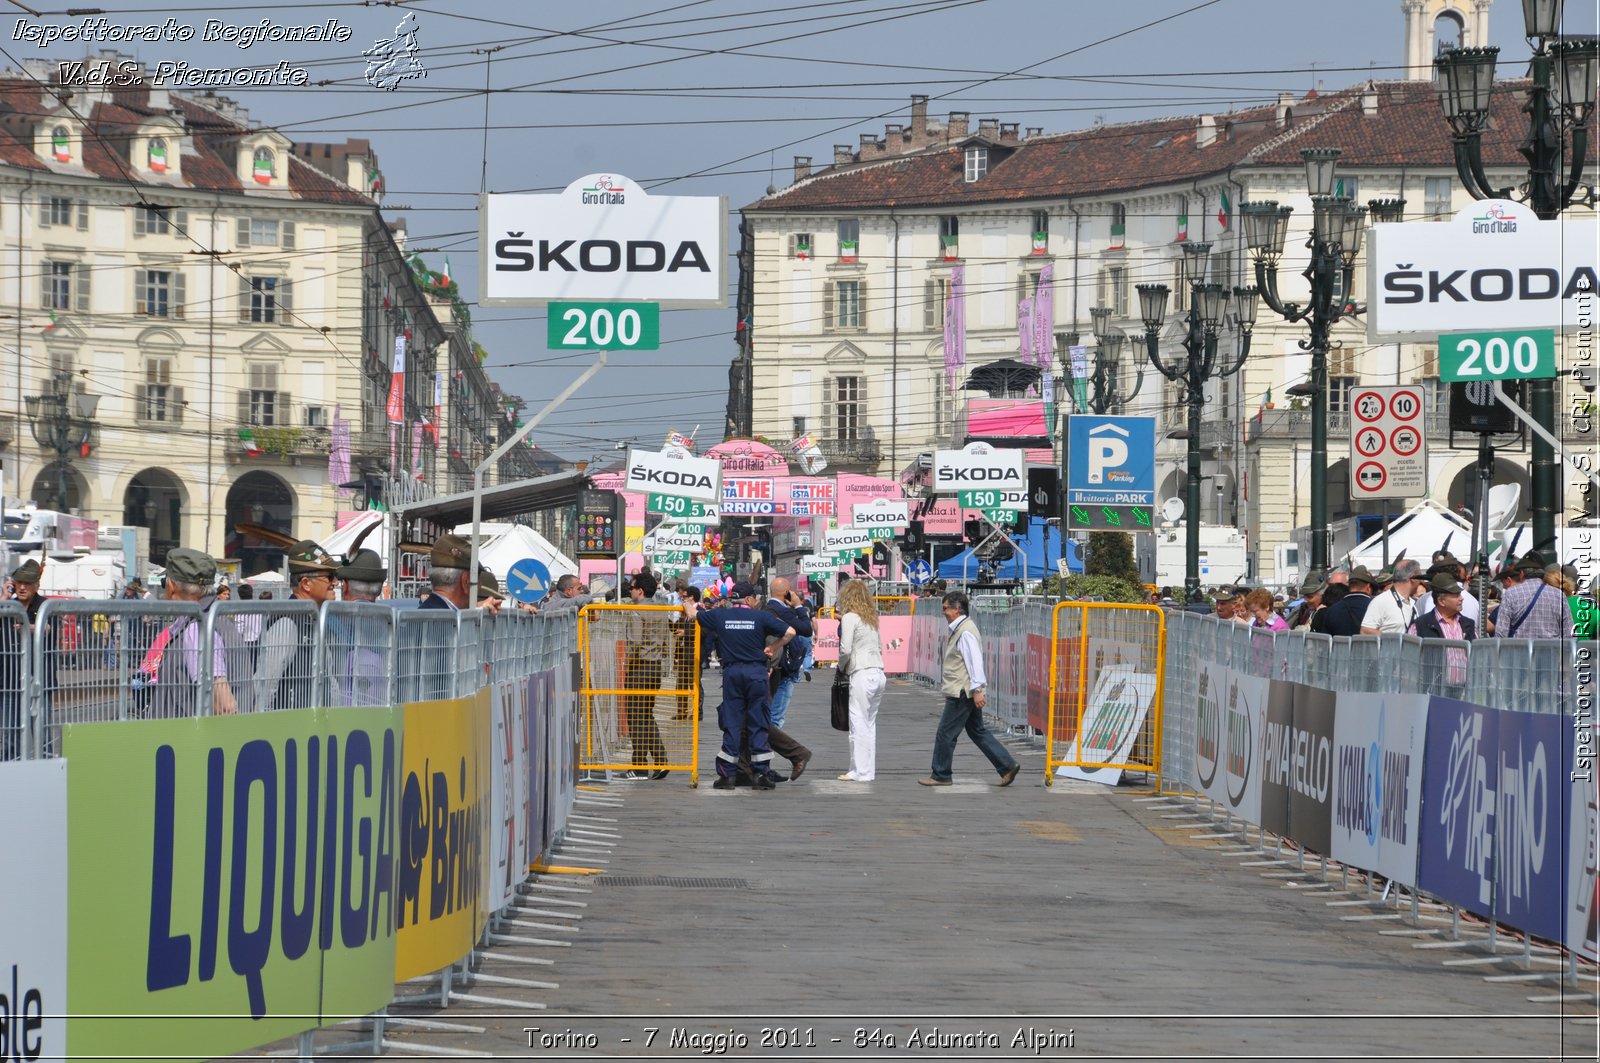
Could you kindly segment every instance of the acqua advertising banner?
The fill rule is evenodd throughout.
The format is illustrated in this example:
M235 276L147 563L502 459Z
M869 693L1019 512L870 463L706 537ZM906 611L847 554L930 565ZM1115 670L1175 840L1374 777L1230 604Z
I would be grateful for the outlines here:
M1494 823L1496 807L1494 768L1498 761L1499 725L1497 710L1436 696L1430 698L1424 752L1422 822L1419 839L1418 885L1421 890L1487 918L1492 912Z
M404 748L400 835L400 916L393 980L403 981L436 971L459 960L471 949L478 936L478 916L486 881L487 687L479 695L404 705Z
M6 827L7 858L0 863L0 947L0 1059L65 1059L69 1050L65 1016L71 1011L68 996L68 764L64 759L0 762L0 808L15 810Z
M1342 863L1366 869L1409 888L1416 885L1425 744L1429 699L1426 695L1340 692L1335 723L1332 843L1330 855Z
M1568 822L1573 733L1570 717L1559 713L1499 712L1497 799L1495 822L1495 914L1501 922L1542 938L1561 941L1565 933L1567 851L1563 843L1563 829Z
M341 1018L380 1009L392 998L396 939L400 713L392 708L287 711L216 718L67 725L63 748L70 763L68 840L75 867L116 869L113 889L101 875L79 874L69 882L69 999L73 1015L70 1051L83 1057L217 1057L267 1043L319 1025L321 1016ZM121 1016L167 1016L161 1021L131 1022Z
M1290 836L1304 848L1324 855L1329 854L1332 842L1333 753L1337 702L1335 691L1295 683L1293 736L1288 747L1277 750L1281 766L1288 769Z

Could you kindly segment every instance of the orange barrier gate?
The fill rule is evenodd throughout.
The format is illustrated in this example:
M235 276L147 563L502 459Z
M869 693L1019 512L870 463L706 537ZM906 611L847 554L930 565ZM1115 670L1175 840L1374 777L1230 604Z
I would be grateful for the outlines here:
M1159 606L1108 603L1061 602L1053 609L1049 646L1032 645L1028 650L1049 656L1049 712L1045 714L1046 750L1046 784L1051 786L1057 769L1065 769L1071 777L1116 784L1125 771L1157 776L1160 772L1163 684L1165 670L1166 618Z
M698 625L687 620L681 609L669 605L591 604L580 610L578 628L583 677L579 703L580 769L587 771L687 771L691 786L698 786L698 718L702 708L700 665L701 641Z

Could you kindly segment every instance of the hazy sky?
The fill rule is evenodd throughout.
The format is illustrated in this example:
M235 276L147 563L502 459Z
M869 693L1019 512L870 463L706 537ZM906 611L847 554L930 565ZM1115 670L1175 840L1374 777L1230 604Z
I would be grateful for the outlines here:
M477 196L484 173L484 81L490 79L487 186L492 191L553 191L593 171L625 174L657 192L727 196L732 210L789 181L794 154L831 159L831 147L905 118L911 93L926 93L934 116L956 109L1056 132L1167 113L1197 113L1274 100L1278 93L1399 75L1403 29L1400 0L1145 0L1122 4L1073 0L668 0L617 0L597 6L503 0L413 0L426 78L387 93L364 84L362 50L391 35L403 11L351 3L151 4L146 0L111 0L103 5L109 23L125 26L174 19L197 29L193 42L120 45L148 63L184 59L198 66L296 64L331 84L227 92L294 140L372 139L387 183L386 210L403 206L414 244L437 269L446 255L467 299L477 291ZM537 441L572 458L610 457L614 440L659 442L668 427L720 437L732 341L734 266L729 262L729 309L664 312L659 352L612 355L610 366L541 427ZM491 375L535 409L583 369L585 355L547 352L542 310L473 308L475 335L490 351ZM347 43L202 43L208 18L249 26L264 18L281 25L336 19L353 32ZM0 20L5 61L75 58L102 46L38 45L18 25L75 23L61 15L35 20L17 12ZM1498 0L1491 12L1491 34L1507 74L1521 73L1528 54L1517 0ZM1567 31L1595 33L1597 0L1568 0Z

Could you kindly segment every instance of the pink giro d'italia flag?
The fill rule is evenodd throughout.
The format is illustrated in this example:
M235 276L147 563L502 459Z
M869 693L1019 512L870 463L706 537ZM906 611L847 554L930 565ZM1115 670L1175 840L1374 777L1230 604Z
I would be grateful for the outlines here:
M404 423L404 397L406 338L401 335L396 337L391 382L387 403L387 420L393 424Z

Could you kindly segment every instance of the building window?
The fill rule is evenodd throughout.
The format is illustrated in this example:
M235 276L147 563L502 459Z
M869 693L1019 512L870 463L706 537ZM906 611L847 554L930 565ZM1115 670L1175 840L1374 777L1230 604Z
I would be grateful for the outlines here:
M324 428L329 426L327 408L323 406L306 406L305 411L305 422L307 427L318 428Z
M1353 176L1336 176L1333 188L1333 195L1337 197L1347 197L1353 204L1358 194L1358 179Z
M940 216L939 223L939 230L942 258L947 261L959 258L959 218L952 215Z
M948 279L943 277L929 278L925 283L924 314L923 328L927 332L943 332L944 320L949 284Z
M1426 177L1424 181L1425 202L1424 209L1426 217L1430 220L1446 220L1452 216L1452 179L1448 177Z
M187 214L185 210L139 204L134 206L134 232L136 236L151 235L165 235L176 229L180 231L187 229Z
M1351 395L1358 381L1354 376L1330 376L1328 384L1328 409L1330 421L1348 425Z
M1031 215L1031 250L1033 254L1042 255L1048 253L1049 225L1049 214L1044 211L1034 211Z
M88 200L76 201L69 197L47 196L42 199L39 220L41 227L75 227L80 230L88 230Z
M270 148L261 147L254 150L253 161L253 178L257 183L268 184L273 180L276 171L275 162L275 154Z
M858 329L864 326L863 306L865 297L865 282L854 280L829 282L825 285L824 304L824 327L828 329Z
M152 172L163 173L168 170L167 141L160 137L155 137L149 141L147 149L147 165Z
M277 391L278 374L276 365L256 363L248 366L249 388L240 395L240 420L246 424L266 427L289 424L289 403L287 394Z
M807 418L803 416L797 416L792 418L792 439L799 438L807 433Z
M42 272L41 307L48 310L77 310L86 313L89 309L89 272L82 265L58 261L45 261Z
M1439 379L1439 364L1438 348L1434 346L1419 348L1421 359L1419 371L1414 383L1424 388L1427 415L1431 419L1442 419L1448 415L1451 383Z
M805 261L813 258L813 238L811 233L796 233L789 236L789 258Z
M255 246L281 247L287 250L295 249L295 223L291 221L280 222L274 219L241 217L237 221L236 243L241 247Z
M1119 249L1124 247L1126 240L1127 210L1126 205L1119 203L1111 204L1111 219L1109 249Z
M240 277L240 309L239 318L240 322L261 323L287 322L289 315L290 282L286 279L271 277Z
M136 410L139 419L146 422L167 423L181 422L182 389L172 384L172 359L164 357L153 357L146 360L145 380L136 393Z
M843 376L834 378L834 406L835 438L839 440L859 440L862 423L862 378L854 376Z
M136 272L135 314L157 317L183 317L184 291L183 274L174 271L160 270L141 270Z
M1126 268L1121 266L1113 266L1101 269L1099 280L1099 305L1111 307L1114 317L1118 319L1126 318L1128 312L1126 274Z
M858 262L858 254L860 234L860 223L858 219L840 219L837 224L839 247L839 261L849 263Z
M987 147L974 146L966 149L965 156L965 182L970 183L978 181L987 174L989 166L989 153Z

